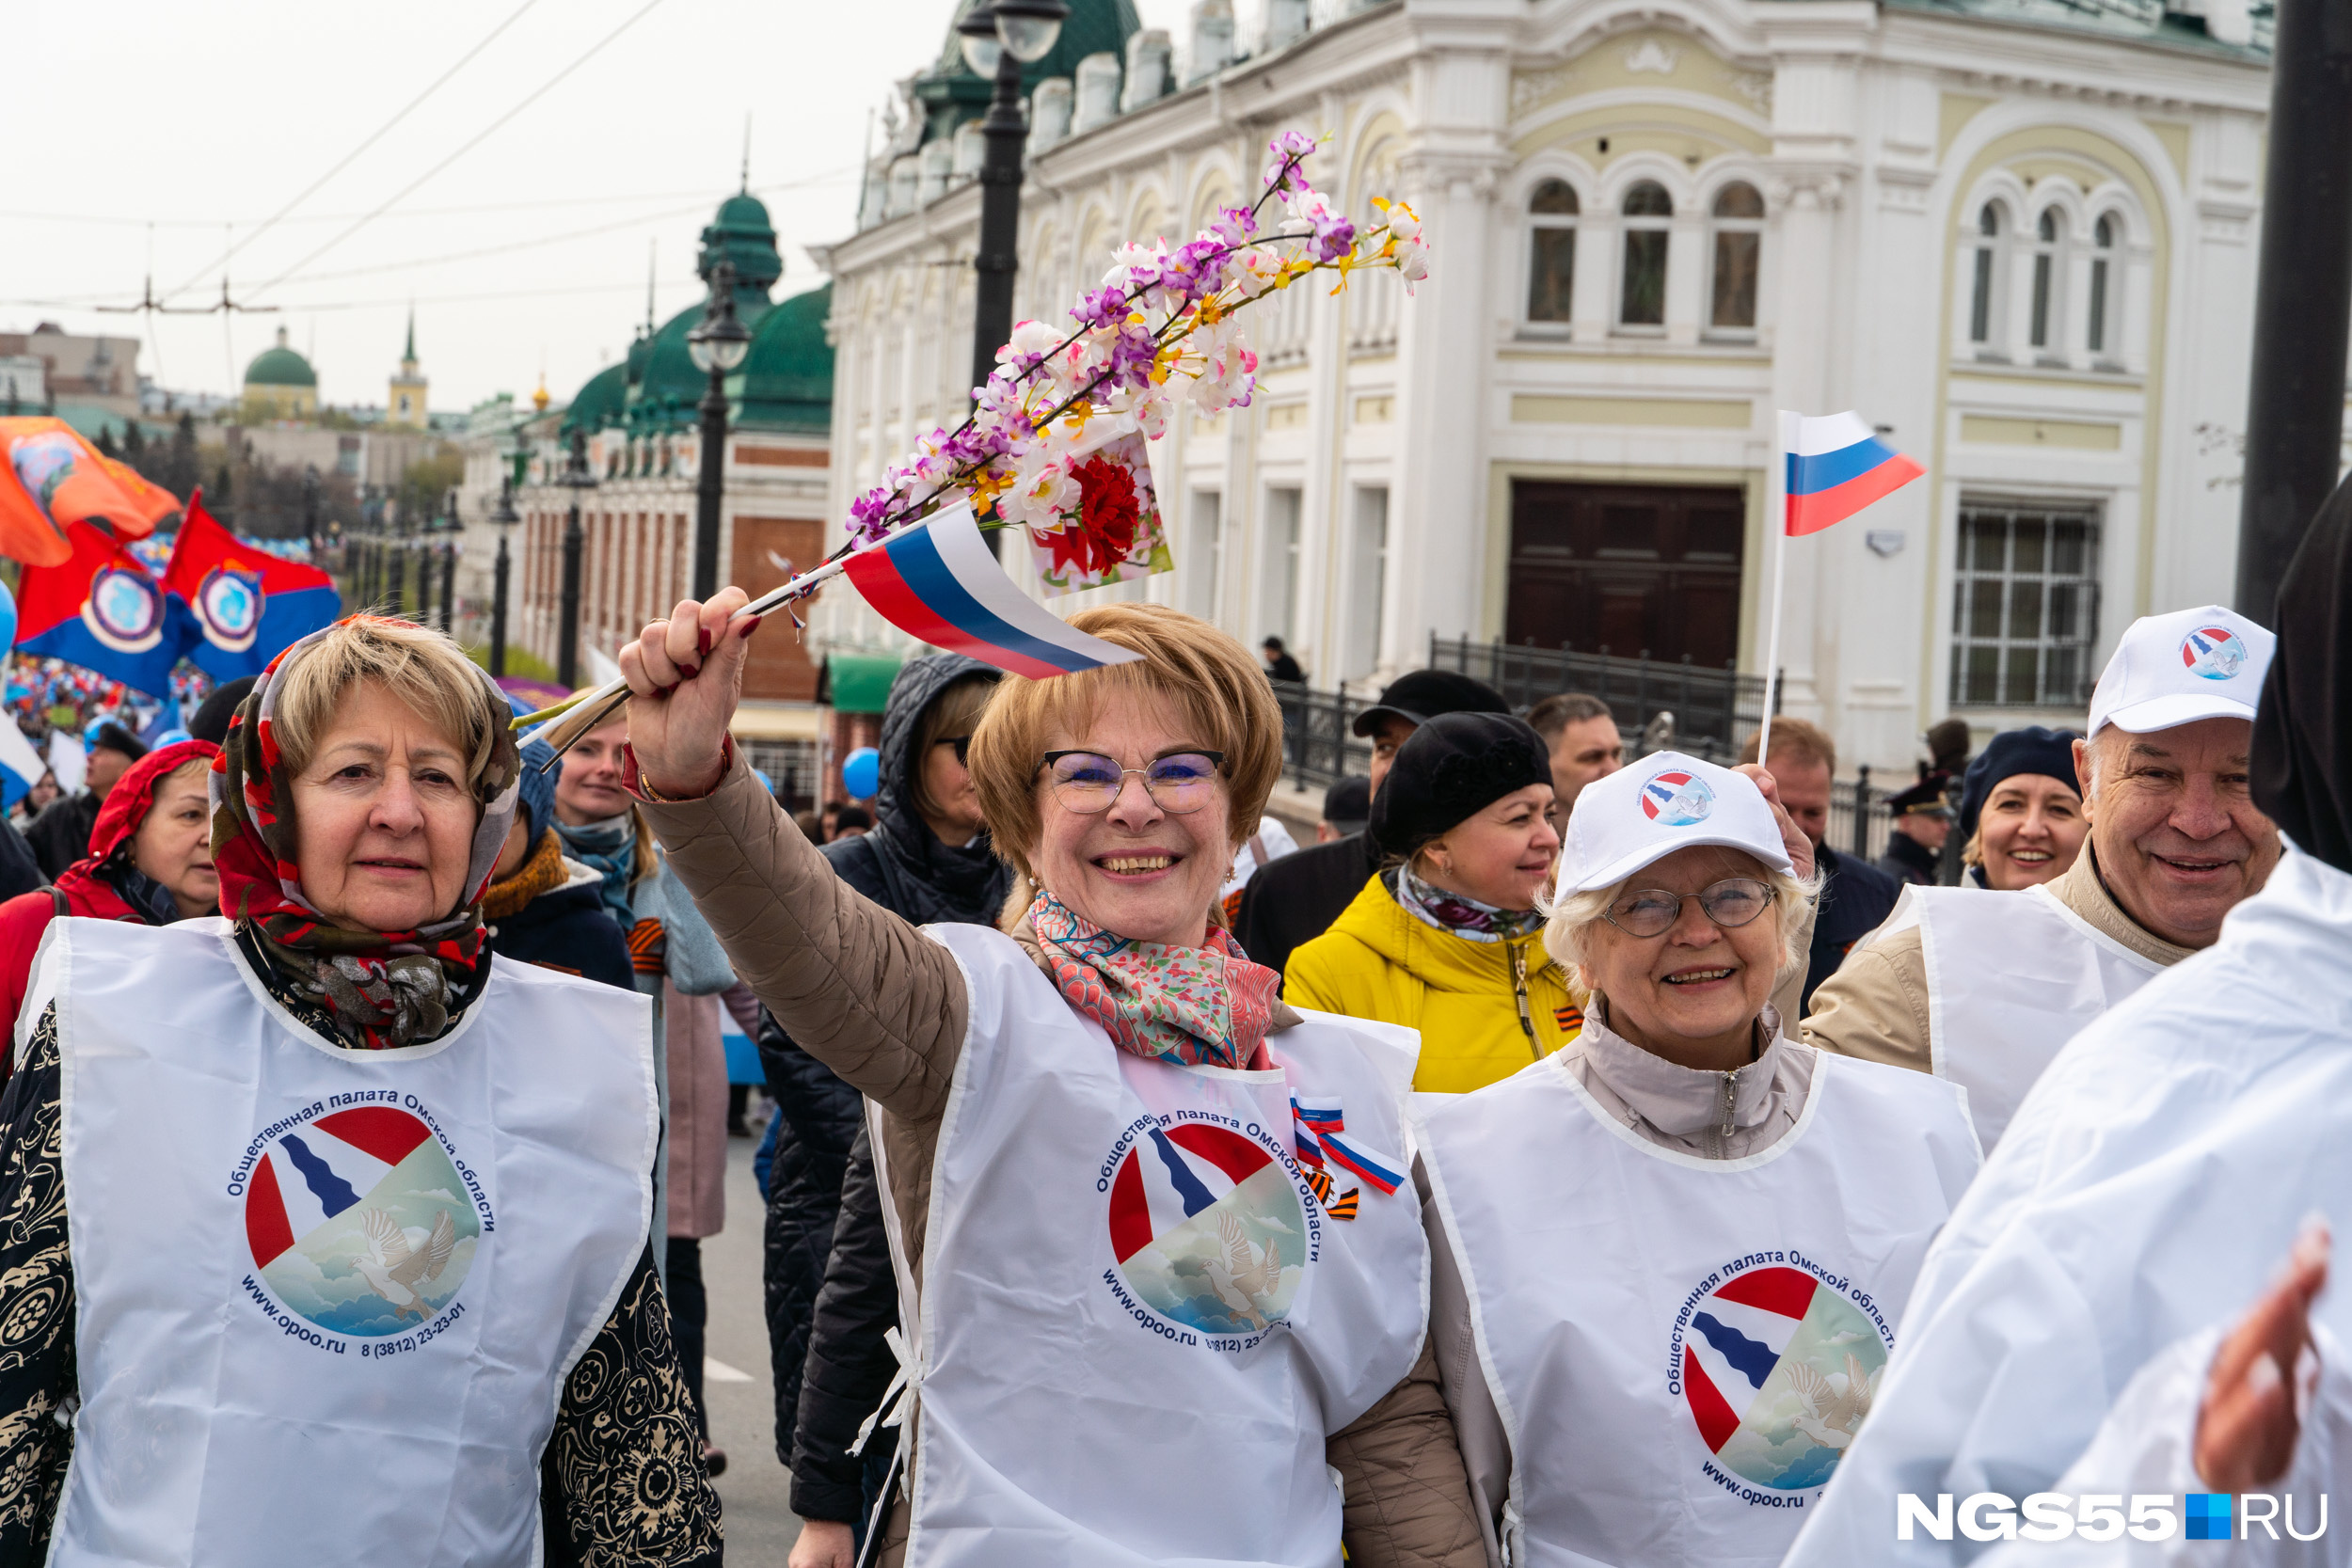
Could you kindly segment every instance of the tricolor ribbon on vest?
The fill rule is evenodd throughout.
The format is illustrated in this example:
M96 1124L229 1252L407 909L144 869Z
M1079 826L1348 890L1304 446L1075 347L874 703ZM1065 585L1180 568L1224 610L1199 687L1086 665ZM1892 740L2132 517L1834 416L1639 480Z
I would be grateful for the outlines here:
M1398 1160L1375 1152L1345 1137L1344 1118L1339 1102L1303 1104L1295 1094L1292 1099L1297 1157L1308 1171L1307 1180L1328 1213L1335 1219L1354 1218L1358 1192L1352 1189L1335 1199L1330 1196L1334 1184L1326 1165L1335 1165L1385 1195L1393 1194L1405 1180Z

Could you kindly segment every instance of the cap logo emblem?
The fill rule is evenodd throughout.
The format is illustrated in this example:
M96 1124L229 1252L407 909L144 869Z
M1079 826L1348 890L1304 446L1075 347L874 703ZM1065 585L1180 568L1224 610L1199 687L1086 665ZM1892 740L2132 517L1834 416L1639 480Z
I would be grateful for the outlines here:
M2193 629L2180 645L2184 666L2193 673L2208 680L2229 680L2239 674L2247 659L2247 649L2242 640L2227 628L2215 626Z
M1643 785L1640 797L1643 811L1651 819L1666 827L1686 827L1704 821L1711 813L1716 798L1707 783L1686 771L1671 770L1656 774Z

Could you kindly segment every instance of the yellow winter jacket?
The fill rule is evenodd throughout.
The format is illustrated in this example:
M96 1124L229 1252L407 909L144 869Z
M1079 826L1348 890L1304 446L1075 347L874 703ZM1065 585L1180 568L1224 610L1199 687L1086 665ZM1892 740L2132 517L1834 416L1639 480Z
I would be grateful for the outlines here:
M1534 938L1490 943L1473 942L1432 927L1401 908L1379 877L1372 879L1328 931L1294 950L1285 971L1285 997L1292 1005L1418 1029L1422 1046L1413 1086L1420 1091L1465 1093L1503 1079L1578 1036L1583 1014L1570 996L1564 973ZM1517 980L1523 975L1524 1016Z

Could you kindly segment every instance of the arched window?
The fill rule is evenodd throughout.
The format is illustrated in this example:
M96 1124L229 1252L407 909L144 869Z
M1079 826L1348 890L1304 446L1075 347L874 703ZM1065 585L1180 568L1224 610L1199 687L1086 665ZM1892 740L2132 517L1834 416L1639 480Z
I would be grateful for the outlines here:
M1625 325L1648 326L1663 325L1672 199L1663 187L1655 182L1643 181L1629 190L1624 201L1623 269L1619 322Z
M1980 210L1977 223L1979 240L1975 248L1970 319L1970 341L1984 344L1992 342L1998 252L2004 223L2004 214L1998 202L1987 202Z
M1530 263L1527 317L1532 322L1566 322L1571 320L1577 219L1581 204L1573 188L1559 179L1547 179L1537 187L1530 201Z
M1763 200L1753 185L1742 182L1728 184L1717 195L1712 209L1714 229L1710 325L1719 329L1748 330L1756 326L1757 284L1764 210Z
M2034 256L2029 342L2036 349L2048 349L2054 341L2054 319L2058 313L2058 293L2065 228L2063 215L2054 208L2044 210L2038 220Z
M2088 308L2088 348L2093 355L2109 354L2107 325L2113 272L2112 266L2118 228L2113 215L2102 215L2093 227L2093 252L2090 264Z

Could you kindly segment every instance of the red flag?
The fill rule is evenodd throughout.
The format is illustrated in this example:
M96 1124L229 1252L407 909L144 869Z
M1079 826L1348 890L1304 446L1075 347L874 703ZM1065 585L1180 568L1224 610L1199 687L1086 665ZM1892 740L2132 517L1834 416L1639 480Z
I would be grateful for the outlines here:
M130 468L104 457L61 420L46 418L0 418L0 449L8 460L0 469L0 554L32 566L61 566L75 551L69 531L73 523L106 523L119 537L144 537L179 507L177 500Z
M191 661L221 682L261 673L278 653L300 638L331 624L341 614L341 595L328 573L312 566L287 561L241 542L202 508L200 489L190 498L163 581L165 590L184 607L197 633L186 651Z

